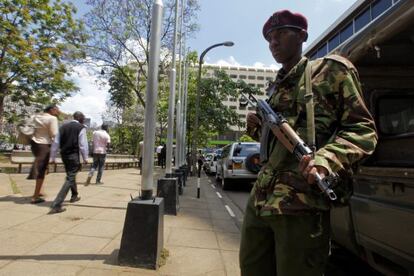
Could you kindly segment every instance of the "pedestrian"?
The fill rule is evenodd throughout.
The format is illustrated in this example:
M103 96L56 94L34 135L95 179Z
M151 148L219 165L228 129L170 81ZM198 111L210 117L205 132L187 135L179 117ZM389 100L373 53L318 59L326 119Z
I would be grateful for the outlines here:
M162 148L161 151L160 155L161 163L161 167L164 168L165 168L166 164L166 150L167 148L165 143L164 143Z
M163 147L164 146L161 145L157 146L156 150L157 158L157 165L160 166L161 166L161 152Z
M61 126L52 147L51 154L51 162L54 164L58 148L60 149L60 153L66 172L66 179L61 189L52 204L50 214L63 212L67 209L61 207L70 189L72 194L70 200L71 203L75 202L80 200L77 189L76 180L76 173L81 169L80 156L81 154L84 164L87 164L88 152L88 145L86 133L86 129L83 123L84 123L85 117L83 113L76 111L73 115L73 120Z
M282 113L290 124L305 141L309 141L307 131L316 132L316 144L309 146L317 148L313 158L305 157L298 163L295 156L291 155L267 128L261 128L261 120L254 112L247 115L247 131L250 136L261 143L261 155L262 167L249 198L243 222L240 252L240 261L241 275L308 275L323 275L330 248L330 209L331 203L324 194L320 192L315 184L315 175L317 171L322 178L335 173L343 176L350 175L350 168L363 157L372 154L376 146L377 138L374 122L362 99L362 94L357 72L352 63L343 57L332 55L312 61L302 56L302 45L307 39L307 20L303 15L285 10L275 12L263 26L263 35L269 44L269 48L275 60L282 65L276 77L275 82L270 85L268 103L276 111ZM316 103L307 108L305 99L306 86ZM307 127L307 112L315 115L315 128ZM309 85L305 84L310 79Z
M43 113L37 114L33 116L33 120L35 131L30 143L32 152L35 158L34 163L33 163L29 174L28 179L36 179L35 189L31 201L32 204L37 204L45 201L41 192L50 156L50 149L53 141L58 132L58 121L57 117L59 114L59 108L55 105L50 105L43 109Z
M198 169L197 167L198 171L198 177L202 176L201 175L201 171L205 160L204 161L204 157L201 150L198 151L197 159Z
M106 157L107 149L111 141L108 132L108 125L102 123L101 129L93 132L93 163L92 165L86 181L86 185L89 185L94 173L97 168L98 170L96 180L96 184L104 184L101 181L102 176Z

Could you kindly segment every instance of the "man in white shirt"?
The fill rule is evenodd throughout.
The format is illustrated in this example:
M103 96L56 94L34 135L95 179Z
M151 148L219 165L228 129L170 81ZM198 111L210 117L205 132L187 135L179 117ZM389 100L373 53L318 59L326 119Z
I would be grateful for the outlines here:
M102 124L101 129L93 132L93 164L87 177L86 186L90 184L91 179L96 169L98 170L96 181L96 184L103 184L101 180L104 168L105 160L106 158L107 148L111 141L108 132L108 127L106 124Z
M70 201L72 203L80 200L77 189L76 180L75 181L76 175L81 166L80 161L80 154L82 157L84 164L87 164L88 152L88 146L85 126L83 125L85 118L84 114L78 111L73 114L74 120L66 123L61 126L52 146L50 157L51 163L54 163L59 147L62 160L64 164L66 173L66 178L65 182L51 206L50 214L63 212L67 209L61 207L70 189L72 191L72 195Z

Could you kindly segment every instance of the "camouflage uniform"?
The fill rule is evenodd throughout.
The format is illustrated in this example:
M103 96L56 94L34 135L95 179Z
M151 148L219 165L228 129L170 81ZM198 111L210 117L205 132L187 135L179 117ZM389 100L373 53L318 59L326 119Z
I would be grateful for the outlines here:
M288 152L270 132L267 145L260 145L267 148L268 158L263 165L251 193L244 220L240 253L240 264L243 275L276 275L276 266L278 275L322 275L329 251L329 216L330 202L318 189L316 185L308 185L299 170L297 158ZM343 57L333 55L309 62L304 56L288 73L280 70L272 87L273 91L268 101L273 109L283 114L302 139L307 140L306 110L304 73L307 63L311 62L312 74L311 80L314 102L316 142L315 165L323 166L329 171L345 175L351 173L351 166L374 151L377 139L374 122L361 97L361 90L357 73L353 65ZM261 128L246 130L256 140L260 140Z

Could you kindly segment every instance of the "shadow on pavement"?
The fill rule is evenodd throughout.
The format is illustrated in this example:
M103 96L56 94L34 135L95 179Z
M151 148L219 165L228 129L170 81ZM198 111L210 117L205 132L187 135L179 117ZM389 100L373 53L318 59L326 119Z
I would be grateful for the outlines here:
M117 257L120 249L116 249L110 254L52 254L30 255L0 255L0 260L26 260L49 261L55 261L76 260L105 260L103 264L117 265Z

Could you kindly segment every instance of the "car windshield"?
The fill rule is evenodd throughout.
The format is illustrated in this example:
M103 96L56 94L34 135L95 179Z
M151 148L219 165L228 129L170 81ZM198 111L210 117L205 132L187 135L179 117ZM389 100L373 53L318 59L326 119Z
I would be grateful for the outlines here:
M255 153L260 151L260 144L240 144L236 145L233 156L236 157L245 157L249 155L250 154Z

